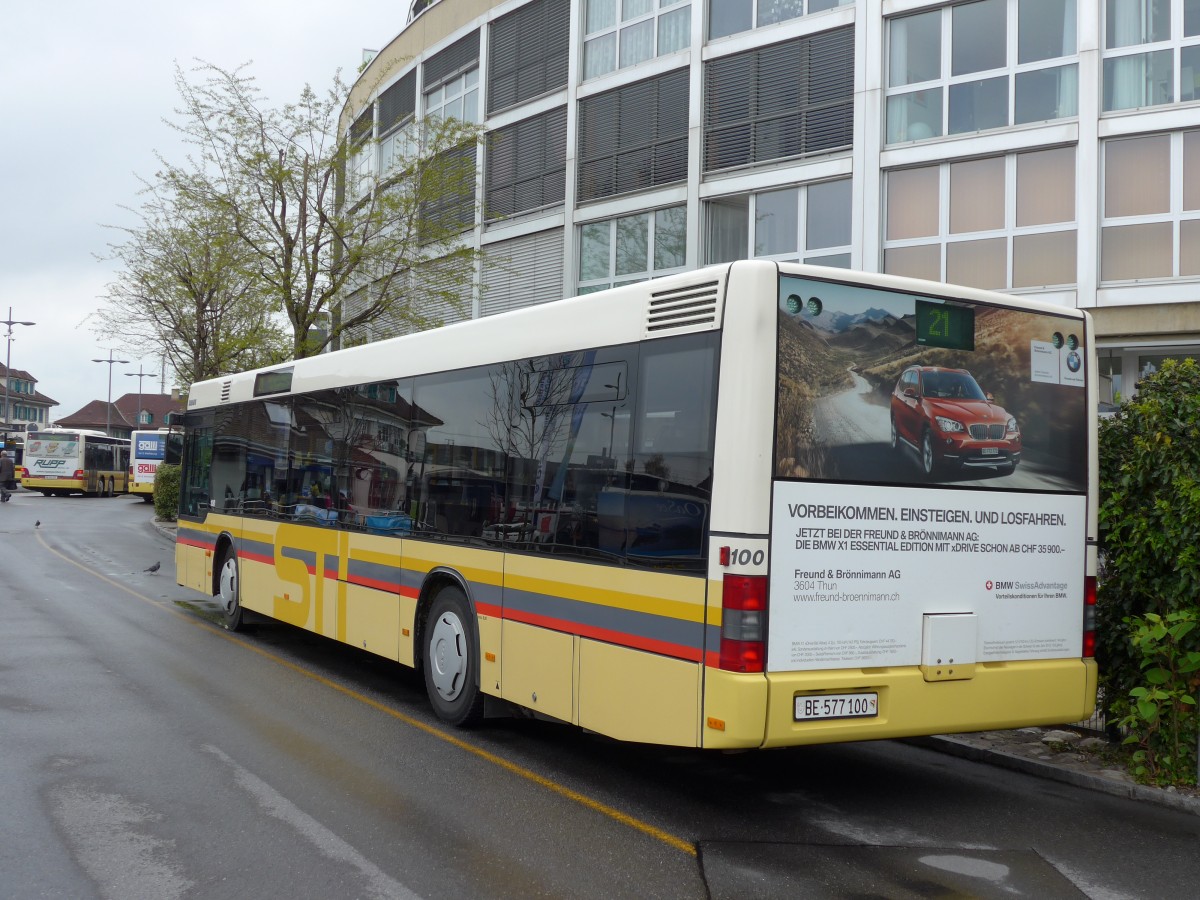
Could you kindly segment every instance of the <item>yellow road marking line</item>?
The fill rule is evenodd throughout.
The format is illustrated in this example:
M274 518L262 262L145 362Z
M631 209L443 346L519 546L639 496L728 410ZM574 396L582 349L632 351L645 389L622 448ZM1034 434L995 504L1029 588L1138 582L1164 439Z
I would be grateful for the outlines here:
M698 852L693 844L666 831L543 776L527 768L468 742L448 732L407 715L365 695L341 685L265 649L258 647L203 620L161 603L74 560L48 545L39 532L35 539L49 552L79 569L153 607L163 609L189 623L238 646L251 651L274 663L346 696L522 778L689 855L695 857Z

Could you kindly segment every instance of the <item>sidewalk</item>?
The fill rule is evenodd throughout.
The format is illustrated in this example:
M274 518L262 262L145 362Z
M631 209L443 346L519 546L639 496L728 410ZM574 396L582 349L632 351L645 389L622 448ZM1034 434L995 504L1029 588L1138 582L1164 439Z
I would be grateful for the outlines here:
M1155 787L1137 784L1124 766L1119 750L1103 738L1082 736L1076 732L1059 728L1032 727L1008 731L998 731L907 739L910 743L968 759L987 763L1048 779L1139 801L1151 803L1200 816L1200 790L1195 788Z

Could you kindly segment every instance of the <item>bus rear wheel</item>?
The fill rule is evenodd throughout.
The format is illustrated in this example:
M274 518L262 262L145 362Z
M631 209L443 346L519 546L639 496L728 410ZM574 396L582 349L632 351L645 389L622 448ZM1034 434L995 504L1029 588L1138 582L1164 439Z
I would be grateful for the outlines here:
M240 582L236 554L231 546L225 550L218 572L218 595L223 620L222 625L229 631L240 631L244 624L244 616L240 601Z
M439 592L434 599L425 623L423 665L427 694L438 717L451 724L462 727L470 727L482 720L484 700L478 684L479 653L470 608L465 595L459 587L446 587Z

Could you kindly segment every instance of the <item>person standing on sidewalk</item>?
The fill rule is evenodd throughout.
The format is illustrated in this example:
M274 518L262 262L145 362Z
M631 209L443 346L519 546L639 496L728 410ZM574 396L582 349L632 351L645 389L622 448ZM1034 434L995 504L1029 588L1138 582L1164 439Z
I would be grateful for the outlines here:
M0 502L8 502L10 498L12 490L15 490L15 471L13 461L7 449L0 452Z

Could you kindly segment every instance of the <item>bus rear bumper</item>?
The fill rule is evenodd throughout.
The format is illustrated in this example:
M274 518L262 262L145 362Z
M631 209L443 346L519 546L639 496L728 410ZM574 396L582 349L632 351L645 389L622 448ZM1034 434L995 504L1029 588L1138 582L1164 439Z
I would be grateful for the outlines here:
M706 673L704 746L713 748L778 747L1001 729L1038 725L1064 725L1087 719L1095 710L1097 669L1092 659L1056 659L976 664L972 678L962 680L928 681L919 666L781 673L758 676L739 675L708 669ZM797 698L828 696L850 697L877 694L877 713L870 716L797 720ZM722 724L721 731L710 726L714 720Z

